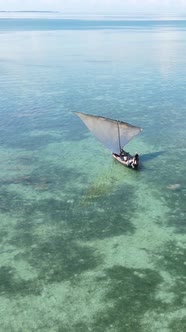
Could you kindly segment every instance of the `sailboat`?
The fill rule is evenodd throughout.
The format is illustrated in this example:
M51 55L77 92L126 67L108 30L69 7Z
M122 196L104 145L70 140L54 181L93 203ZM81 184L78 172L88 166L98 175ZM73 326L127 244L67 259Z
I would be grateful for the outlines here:
M135 169L138 168L139 162L139 156L137 153L133 156L124 150L124 146L130 141L138 134L142 131L142 128L138 127L122 121L116 120L111 119L106 117L87 114L80 112L74 112L84 123L87 127L102 144L112 152L112 156L119 162L127 167Z

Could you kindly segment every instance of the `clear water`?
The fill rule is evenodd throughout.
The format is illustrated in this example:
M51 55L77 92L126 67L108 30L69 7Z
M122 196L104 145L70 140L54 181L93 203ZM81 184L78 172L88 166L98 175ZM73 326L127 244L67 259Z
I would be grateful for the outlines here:
M0 19L0 233L0 318L2 331L64 331L124 332L186 331L185 295L186 267L186 246L185 242L186 210L185 206L186 186L185 170L186 158L186 21L141 21L117 19L81 20L37 19ZM142 165L138 172L127 169L113 160L109 151L105 150L73 113L79 111L116 118L143 127L144 131L128 145L128 152L140 154Z

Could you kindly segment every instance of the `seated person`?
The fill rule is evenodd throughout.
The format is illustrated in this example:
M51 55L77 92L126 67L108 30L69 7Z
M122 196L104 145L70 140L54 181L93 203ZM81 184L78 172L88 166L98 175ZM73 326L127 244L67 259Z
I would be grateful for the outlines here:
M128 160L128 157L129 153L125 151L122 149L121 148L120 155L121 159Z

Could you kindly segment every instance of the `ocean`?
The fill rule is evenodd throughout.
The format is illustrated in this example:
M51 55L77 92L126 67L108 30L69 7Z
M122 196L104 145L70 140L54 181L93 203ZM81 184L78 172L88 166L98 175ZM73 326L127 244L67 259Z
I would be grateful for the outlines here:
M171 19L143 18L139 19L121 16L67 17L51 14L45 15L33 13L32 17L1 14L0 23L0 298L1 331L28 332L36 331L55 332L184 332L186 328L185 294L186 290L186 179L185 175L186 153L186 20L182 18ZM142 127L143 131L124 148L131 153L140 155L141 165L138 171L131 170L113 160L111 152L102 146L74 113L76 111L113 118Z

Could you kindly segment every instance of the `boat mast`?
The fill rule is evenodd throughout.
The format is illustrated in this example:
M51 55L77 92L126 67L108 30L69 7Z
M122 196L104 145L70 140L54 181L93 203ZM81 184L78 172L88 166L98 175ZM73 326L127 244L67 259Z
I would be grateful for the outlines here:
M117 120L118 134L118 138L120 153L122 149L121 148L120 135L119 121L120 120Z

